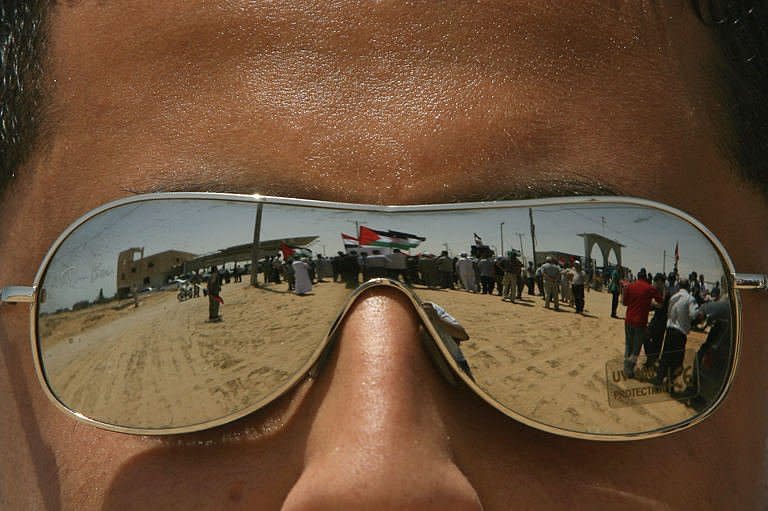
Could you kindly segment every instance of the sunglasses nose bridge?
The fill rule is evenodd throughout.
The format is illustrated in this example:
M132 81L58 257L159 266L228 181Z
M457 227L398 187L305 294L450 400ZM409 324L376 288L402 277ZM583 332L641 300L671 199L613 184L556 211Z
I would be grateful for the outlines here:
M451 385L457 385L458 381L448 361L451 351L446 345L450 340L441 335L435 323L428 312L429 306L425 307L425 303L431 305L429 302L423 302L413 290L396 279L386 278L372 278L358 286L349 297L341 312L334 322L328 335L330 340L308 373L309 378L316 379L324 367L336 344L340 329L355 303L367 292L379 288L393 289L401 293L408 298L421 322L421 343L429 357L442 377Z
M479 498L454 461L457 421L472 396L463 393L459 396L436 374L427 354L419 348L422 320L404 294L381 282L372 282L356 299L336 334L337 347L328 359L327 368L311 386L301 401L303 416L309 417L302 469L282 509L480 509ZM402 467L409 467L424 475L416 478ZM402 489L393 495L392 488Z

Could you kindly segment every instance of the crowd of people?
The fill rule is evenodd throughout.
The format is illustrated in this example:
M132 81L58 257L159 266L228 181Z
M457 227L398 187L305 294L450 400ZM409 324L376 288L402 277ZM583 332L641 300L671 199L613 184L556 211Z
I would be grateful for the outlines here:
M419 285L434 289L461 289L471 293L496 294L505 301L514 302L521 299L526 289L528 295L539 295L543 297L547 308L553 305L555 310L560 310L560 302L564 301L575 308L578 313L584 312L584 292L589 279L578 259L569 265L548 256L545 263L536 268L531 260L524 266L516 251L509 251L505 256L497 257L490 252L477 257L464 253L452 258L445 250L438 255L430 254L409 255L396 248L391 253L385 254L378 250L373 250L369 253L352 250L347 253L339 252L335 257L327 258L322 256L294 258L283 258L279 255L267 257L259 262L264 283L279 283L286 281L290 290L302 295L305 287L297 288L295 283L298 275L303 282L307 278L310 284L329 278L335 282L343 282L351 289L372 278L386 277L398 280L408 285ZM306 268L297 268L296 261L306 264Z
M372 278L392 278L410 286L416 285L434 289L454 289L487 295L498 295L502 300L513 303L523 298L523 294L542 297L546 308L560 309L562 301L572 306L577 313L584 313L586 291L590 278L578 259L568 265L549 256L537 269L532 261L524 265L516 251L509 251L506 256L497 257L490 253L475 257L466 253L453 258L444 250L439 255L429 254L409 255L396 248L386 255L379 250L373 250L369 253L352 250L329 258L319 254L313 258L305 255L284 257L279 254L259 259L257 269L257 283L268 285L286 283L289 291L299 295L311 294L313 285L327 280L344 283L349 290ZM202 292L211 297L210 289L232 282L241 282L243 274L250 273L250 268L234 264L234 268L214 267L204 276L197 272L189 278L194 287L194 297L200 296L200 283L207 282L208 288Z
M609 291L614 294L611 317L616 317L617 295L621 295L621 302L626 307L625 330L624 373L626 377L646 380L656 385L663 385L674 395L684 395L695 388L697 399L706 401L716 395L723 383L730 353L730 301L723 296L718 282L709 289L703 276L693 272L686 278L680 278L676 271L666 275L657 272L653 277L643 267L632 280L622 280L621 269L615 269L610 278ZM691 371L687 375L683 366L688 336L693 329L707 332L706 340L698 349ZM641 351L645 353L645 362L638 368L638 362Z
M268 285L286 283L289 291L301 296L311 294L313 285L324 281L343 282L349 290L372 278L392 278L410 286L419 285L432 289L458 289L473 293L497 295L507 302L521 300L524 292L532 296L537 294L544 299L546 309L552 304L559 311L561 300L574 307L577 313L584 313L584 292L589 278L577 259L569 267L548 256L545 263L536 268L531 260L526 267L520 260L517 252L509 251L506 256L496 257L491 253L476 257L463 253L458 257L450 257L446 250L437 256L429 253L412 256L394 248L388 255L374 249L369 253L352 250L347 253L339 252L333 257L299 255L284 257L280 253L259 259L257 269L257 284ZM198 271L189 276L193 297L198 298L201 292L210 299L209 321L221 321L219 306L223 301L220 295L221 285L242 282L242 275L250 273L250 267L236 264L232 268L213 266L204 275Z
M372 278L392 278L411 286L422 286L432 289L454 289L487 295L496 295L506 302L521 300L524 294L542 297L546 309L560 310L563 302L582 315L585 311L585 292L592 283L592 275L587 273L578 258L569 264L549 256L536 268L532 260L525 265L514 250L499 258L488 252L477 257L464 253L452 258L446 250L437 255L429 254L409 255L396 248L388 255L374 249L369 253L352 250L329 258L322 256L268 256L259 261L258 271L262 285L287 283L288 291L301 296L310 294L314 284L328 281L342 283L351 289ZM616 318L619 302L626 307L625 318L624 373L626 377L646 380L656 385L667 385L672 394L683 392L691 385L691 374L683 381L683 364L688 334L693 329L708 330L707 340L696 355L697 386L711 384L710 394L715 396L723 379L730 347L730 302L721 296L719 282L709 287L703 276L693 272L686 278L679 278L677 272L652 275L643 268L636 275L628 268L614 267L605 269L600 278L612 296L611 317ZM220 321L219 306L223 301L220 295L222 283L240 282L247 269L236 265L232 269L212 267L205 292L209 300L209 321ZM641 352L646 353L642 367L637 367ZM194 275L196 297L200 276Z

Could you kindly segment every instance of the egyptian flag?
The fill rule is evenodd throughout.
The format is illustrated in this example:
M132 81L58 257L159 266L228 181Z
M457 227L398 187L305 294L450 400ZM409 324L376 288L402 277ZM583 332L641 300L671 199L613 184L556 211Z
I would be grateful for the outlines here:
M679 260L679 244L680 243L676 242L675 251L675 261L676 265Z
M372 246L394 248L409 250L418 246L421 242L427 239L413 234L390 230L386 231L372 229L364 226L360 226L358 239L361 246Z
M482 239L477 233L473 233L474 239L474 244L477 246L482 246Z
M342 241L345 249L350 249L359 247L359 243L358 239L353 236L343 233L341 235Z

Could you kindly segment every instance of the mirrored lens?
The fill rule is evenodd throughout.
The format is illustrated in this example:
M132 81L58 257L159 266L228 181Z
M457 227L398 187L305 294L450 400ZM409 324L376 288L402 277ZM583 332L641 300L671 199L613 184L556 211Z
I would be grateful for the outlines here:
M531 423L587 434L629 435L655 431L688 422L717 402L729 377L735 348L727 272L716 249L696 227L660 209L629 204L568 203L553 205L436 211L383 212L204 199L165 199L126 204L97 215L73 231L52 258L41 285L45 297L38 310L39 358L51 392L67 407L105 424L151 430L190 428L242 414L273 399L304 375L322 350L322 342L354 288L372 277L394 278L415 292L439 335L441 351L467 383L498 408Z
M315 236L285 236L264 242L255 270L260 287L251 286L254 231L257 209L254 204L207 200L158 200L123 206L104 212L82 225L62 244L47 269L42 285L45 300L39 307L38 332L41 364L50 389L65 406L95 420L116 426L153 429L186 428L236 414L280 393L299 376L322 341L346 296L345 289L335 287L321 298L297 295L287 289L289 266L276 257L281 247L310 245ZM270 285L262 285L266 274Z

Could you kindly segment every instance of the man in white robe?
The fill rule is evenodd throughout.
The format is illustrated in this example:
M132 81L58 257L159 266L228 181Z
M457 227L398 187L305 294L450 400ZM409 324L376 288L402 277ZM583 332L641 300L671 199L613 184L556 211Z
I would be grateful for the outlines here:
M311 292L312 288L312 284L309 273L309 266L307 262L303 260L297 260L292 263L292 267L294 271L295 279L295 294L302 295Z
M457 263L457 272L462 285L464 289L470 292L477 292L477 283L474 265L474 260L468 257L466 253L463 253Z

